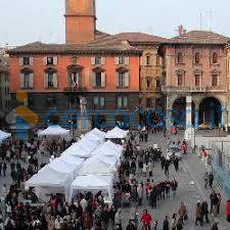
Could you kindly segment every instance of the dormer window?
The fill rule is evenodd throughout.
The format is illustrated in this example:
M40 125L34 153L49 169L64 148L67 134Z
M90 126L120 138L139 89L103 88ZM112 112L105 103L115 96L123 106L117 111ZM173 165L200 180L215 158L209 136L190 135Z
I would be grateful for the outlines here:
M101 57L95 57L95 63L96 65L100 65L101 63Z
M181 63L179 64L183 63L183 53L181 52L180 51L177 55L177 63Z
M124 65L125 63L125 57L121 56L119 58L119 65Z
M44 60L44 64L47 66L51 65L52 66L58 65L57 64L57 57L49 56L47 57L45 57Z
M30 65L30 58L28 57L23 57L23 65Z
M200 62L200 53L195 53L195 58L194 56L195 60L195 64L199 64Z
M212 54L212 63L215 64L218 62L218 56L216 52Z
M26 56L26 57L19 58L19 65L22 66L28 66L33 65L33 57L30 57Z

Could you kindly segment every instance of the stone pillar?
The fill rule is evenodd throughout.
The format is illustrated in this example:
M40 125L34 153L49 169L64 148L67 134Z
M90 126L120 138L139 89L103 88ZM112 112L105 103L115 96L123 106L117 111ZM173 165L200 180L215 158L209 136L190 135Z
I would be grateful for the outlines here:
M192 126L192 97L193 96L189 95L187 96L186 97L186 120L185 135L184 137L187 142L191 144L191 147L194 147L194 128Z

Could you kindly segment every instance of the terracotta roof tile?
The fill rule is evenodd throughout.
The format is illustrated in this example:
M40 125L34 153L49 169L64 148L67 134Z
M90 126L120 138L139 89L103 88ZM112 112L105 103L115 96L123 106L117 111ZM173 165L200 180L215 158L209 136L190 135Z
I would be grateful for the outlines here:
M227 44L230 42L230 38L222 35L220 34L215 33L211 31L189 31L180 36L175 37L169 40L169 43L188 44Z
M141 52L142 51L125 43L121 41L107 40L103 41L99 39L92 42L85 44L46 44L39 42L32 43L12 49L8 51L9 54L30 53L36 53L41 54L48 53L53 54L51 53L64 54L79 54L100 53L127 53L140 54Z

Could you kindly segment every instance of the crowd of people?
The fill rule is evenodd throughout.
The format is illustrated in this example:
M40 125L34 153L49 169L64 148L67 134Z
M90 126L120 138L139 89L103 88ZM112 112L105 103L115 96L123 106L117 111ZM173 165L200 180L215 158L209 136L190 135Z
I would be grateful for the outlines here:
M177 213L172 213L172 216L165 216L164 222L160 223L151 215L151 211L145 209L140 217L136 212L134 218L129 221L128 225L124 225L123 218L126 208L133 207L137 210L148 204L150 210L155 209L160 209L160 203L175 199L177 195L178 186L180 182L174 178L170 178L170 167L174 166L176 173L180 171L179 163L181 158L177 156L175 152L162 152L157 143L152 143L146 148L142 148L140 142L148 142L149 133L154 133L159 131L158 129L154 130L148 130L147 128L138 133L132 132L128 141L122 143L124 147L124 151L118 171L118 179L114 185L114 197L113 202L109 204L105 202L101 190L96 195L91 192L78 193L71 202L67 201L62 194L49 194L49 201L46 203L40 203L38 197L33 189L25 190L24 183L47 163L69 147L73 141L52 141L47 144L47 140L39 141L36 137L27 142L17 141L7 141L1 144L0 151L1 162L0 163L0 176L5 177L9 173L12 180L9 187L6 183L2 188L1 196L0 219L0 230L92 230L105 230L116 229L137 230L140 225L146 230L157 229L162 225L162 230L182 230L190 217L184 202L181 203ZM195 224L199 223L202 227L206 221L208 224L210 220L209 213L220 214L221 195L213 190L210 196L210 209L207 201L199 201L195 208ZM177 143L173 142L171 147L176 147L182 154L187 154L188 145L184 139ZM204 174L205 188L209 187L213 188L213 173ZM154 169L158 164L161 166L163 179L159 180L155 176ZM219 229L215 223L212 230ZM46 156L47 161L42 163L42 159Z

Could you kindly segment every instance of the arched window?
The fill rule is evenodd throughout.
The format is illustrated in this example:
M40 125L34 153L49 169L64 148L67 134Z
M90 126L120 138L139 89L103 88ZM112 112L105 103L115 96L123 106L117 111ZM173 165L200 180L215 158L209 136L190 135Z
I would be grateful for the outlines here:
M183 53L181 52L180 51L177 55L177 63L183 63Z
M195 64L199 64L200 62L200 53L196 52L198 53L195 53Z
M218 56L216 52L212 54L212 63L217 63L218 61Z

